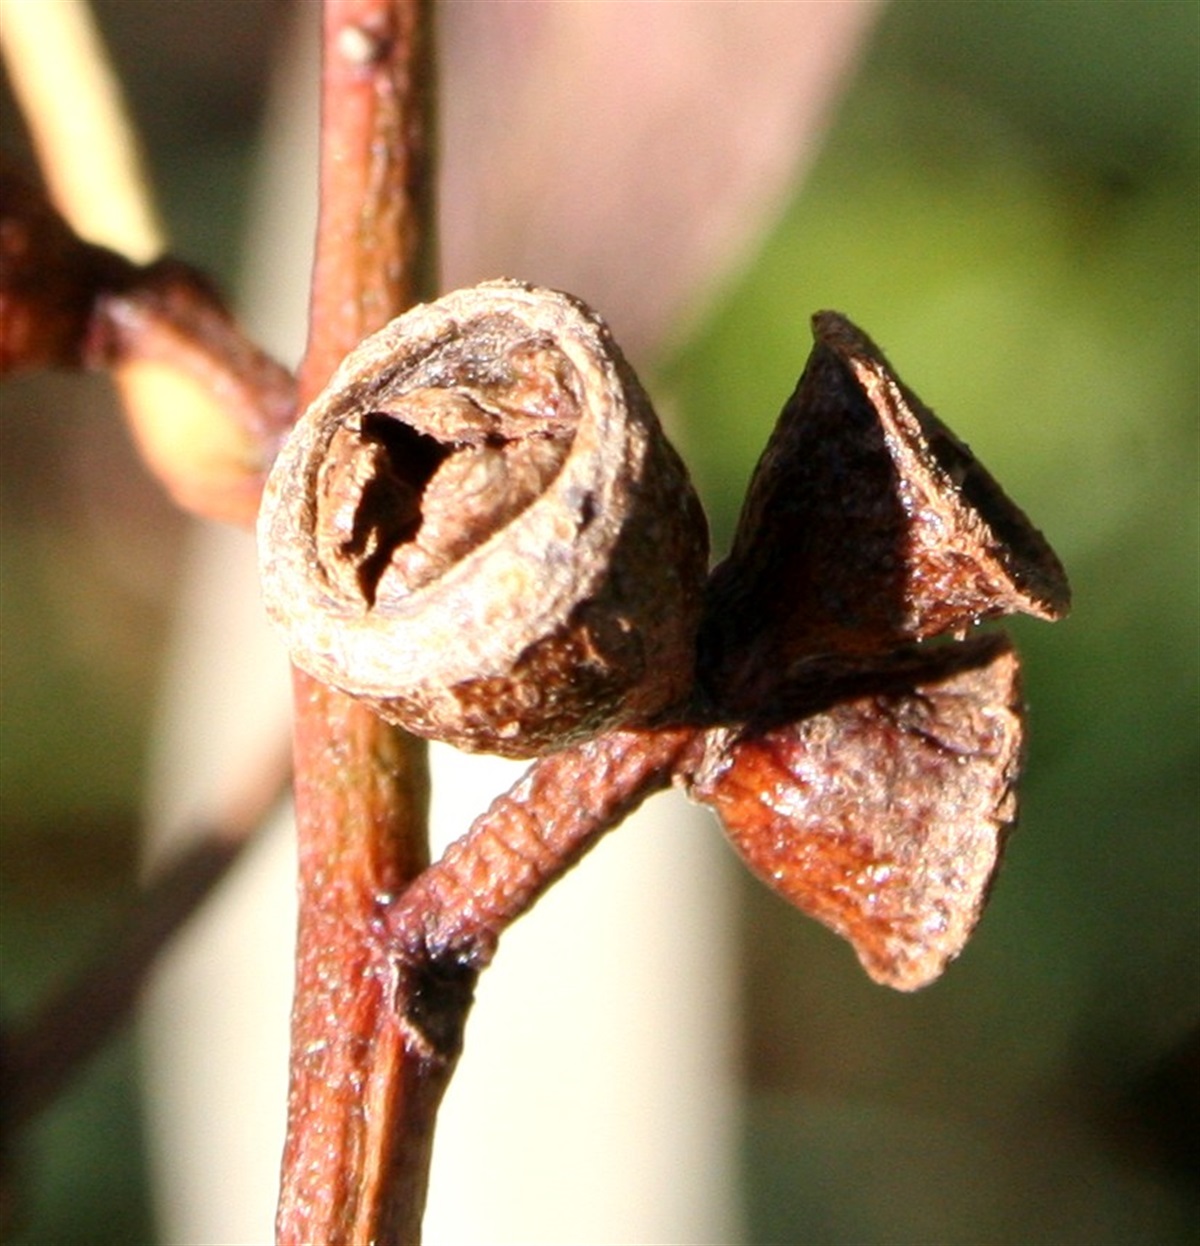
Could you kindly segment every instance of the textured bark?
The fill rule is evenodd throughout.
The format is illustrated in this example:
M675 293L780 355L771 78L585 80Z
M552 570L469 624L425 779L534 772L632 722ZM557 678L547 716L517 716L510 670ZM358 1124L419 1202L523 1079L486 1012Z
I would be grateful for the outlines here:
M527 912L550 885L578 861L583 854L651 794L669 785L684 753L697 740L697 729L684 726L655 730L614 731L538 760L509 792L499 797L418 881L387 909L386 925L397 962L419 966L428 961L477 971L489 962L501 933L518 917Z
M296 671L296 807L300 862L300 906L288 1121L277 1231L281 1243L418 1243L435 1115L451 1067L431 1065L405 1041L394 1000L372 968L377 964L374 912L379 897L400 889L427 860L425 745L377 718L370 709ZM326 0L323 35L320 220L311 298L309 342L301 373L301 401L311 400L357 341L428 293L433 254L431 167L432 60L430 14L423 0Z

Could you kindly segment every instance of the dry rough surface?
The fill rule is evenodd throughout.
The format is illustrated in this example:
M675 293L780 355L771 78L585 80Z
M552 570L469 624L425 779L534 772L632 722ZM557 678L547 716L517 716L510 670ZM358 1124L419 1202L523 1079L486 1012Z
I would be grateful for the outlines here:
M870 977L902 991L926 986L960 953L982 911L1015 810L1022 737L1017 656L1002 636L938 651L944 670L917 679L908 691L885 691L843 700L820 712L768 729L720 729L710 733L703 762L690 778L689 794L715 808L735 849L755 874L792 903L851 942Z
M853 659L890 653L904 644L964 631L979 621L1022 611L1047 620L1065 615L1070 601L1065 574L1049 545L962 442L903 384L873 342L838 312L820 312L813 318L814 349L754 473L729 558L712 576L702 649L707 676L717 698L725 705L754 709L768 687L787 677L789 667L838 654Z
M298 666L371 704L380 714L416 733L467 747L527 757L620 723L645 722L688 697L707 557L706 523L683 466L662 432L643 390L598 317L572 297L511 282L491 282L416 308L361 343L302 419L270 476L259 523L265 601Z

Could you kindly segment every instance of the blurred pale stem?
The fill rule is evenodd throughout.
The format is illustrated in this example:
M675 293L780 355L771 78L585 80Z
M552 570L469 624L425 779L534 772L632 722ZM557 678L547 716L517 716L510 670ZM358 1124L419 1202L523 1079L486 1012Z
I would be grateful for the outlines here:
M20 105L53 199L77 232L90 241L110 247L139 262L148 262L163 251L164 236L145 176L139 142L129 120L119 82L113 72L86 0L0 0L0 46L13 90Z

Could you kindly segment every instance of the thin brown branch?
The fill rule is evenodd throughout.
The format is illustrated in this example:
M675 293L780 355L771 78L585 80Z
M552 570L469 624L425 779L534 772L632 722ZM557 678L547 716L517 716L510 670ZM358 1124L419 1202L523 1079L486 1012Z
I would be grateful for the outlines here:
M345 354L364 337L433 291L436 251L433 228L432 7L428 0L326 0L323 30L320 217L311 293L309 337L300 380L306 405L317 394Z
M180 506L198 516L248 526L255 522L265 476L296 413L296 386L292 375L247 338L204 278L185 264L167 259L145 268L133 288L100 297L88 364L109 366L121 391L125 413L143 460Z
M204 517L248 524L254 520L264 475L295 412L295 385L291 375L245 336L208 281L191 267L169 258L141 267L113 251L81 240L32 183L7 170L0 171L0 376L28 368L63 366L111 370L125 397L125 411L147 466L182 507Z
M242 335L208 284L193 271L171 260L139 267L137 263L161 255L164 241L142 166L140 145L127 115L118 82L84 0L3 0L0 49L55 204L70 226L37 210L30 217L28 197L6 178L3 190L0 248L8 274L48 264L48 286L0 291L6 366L101 366L111 370L142 457L181 506L204 517L252 524L264 474L295 411L292 378Z
M300 860L300 907L288 1122L276 1238L282 1243L418 1243L434 1121L451 1068L430 1065L405 1041L389 991L372 971L378 939L373 925L379 895L396 893L427 864L427 780L425 747L352 700L298 672L294 675L296 710L296 807ZM301 375L301 396L307 404L358 340L428 293L433 264L431 143L432 55L429 6L422 0L326 0L323 35L320 219L311 298L309 343Z
M370 775L349 807L326 806L326 819L302 844L302 877L322 880L327 904L308 903L299 971L306 988L297 997L293 1039L305 1042L294 1057L289 1163L304 1168L306 1203L288 1209L287 1240L418 1242L436 1111L457 1060L478 974L491 958L499 936L604 834L671 779L674 766L699 733L691 727L615 732L538 760L515 787L475 821L468 833L394 900L387 889L404 871L394 855L376 855L361 825L377 804L368 791L381 777ZM316 804L332 799L329 789L303 793L301 798Z
M501 796L404 894L385 908L390 952L404 971L420 975L432 966L444 973L457 965L476 973L490 961L501 933L525 912L606 833L636 809L648 796L668 786L686 751L703 738L701 727L676 726L657 729L618 729L538 760L509 792ZM425 991L422 1008L429 1013L429 993ZM443 1011L439 1029L449 1028Z

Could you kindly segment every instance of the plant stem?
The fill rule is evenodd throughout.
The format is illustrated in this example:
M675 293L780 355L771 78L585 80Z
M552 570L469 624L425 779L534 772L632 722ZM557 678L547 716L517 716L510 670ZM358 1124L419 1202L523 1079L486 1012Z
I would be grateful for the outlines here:
M510 791L498 797L461 838L402 895L385 909L390 953L402 970L440 968L444 976L460 967L476 973L489 963L501 933L525 912L610 829L619 824L649 796L667 786L690 749L703 746L702 730L689 724L661 728L617 729L537 760ZM430 993L426 990L422 1007L427 1013ZM447 1016L438 1029L451 1028Z
M0 50L56 207L36 188L6 173L0 182L0 369L58 365L108 368L120 392L127 420L147 465L182 507L205 517L252 525L265 471L295 413L292 377L245 337L200 274L173 260L133 263L162 253L163 234L142 167L140 147L99 34L84 0L0 0Z
M301 371L301 393L306 404L314 398L350 348L417 301L433 294L436 249L434 237L432 105L433 91L431 8L429 0L325 0L323 35L320 215L311 291L309 339Z
M415 1241L423 1198L413 1210L403 1237L382 1237L382 1221L388 1194L383 1181L393 1164L393 1139L400 1133L432 1136L433 1115L425 1101L414 1097L409 1055L383 980L375 972L377 938L372 929L379 896L402 888L428 862L425 829L427 782L424 748L344 695L297 672L295 760L300 902L287 1137L277 1232L281 1243ZM402 1158L425 1172L428 1155ZM422 1129L400 1127L414 1112Z
M277 1231L280 1243L418 1243L436 1109L452 1069L425 1060L408 1044L386 982L376 973L378 934L374 921L380 896L398 893L428 863L426 747L345 696L296 671L294 678L296 721L295 761L300 905L288 1120ZM433 89L431 22L427 0L325 0L323 34L320 218L311 297L309 342L301 373L301 406L311 401L341 359L362 338L427 293L433 267L431 123Z
M38 161L57 206L78 233L91 242L113 248L135 261L146 262L160 255L164 247L164 232L147 183L140 142L129 120L121 88L86 0L61 0L51 5L38 0L0 0L0 45L7 73L38 156Z

